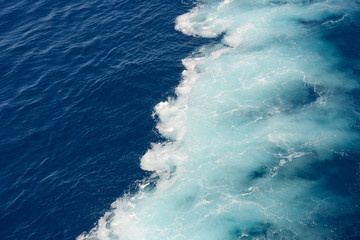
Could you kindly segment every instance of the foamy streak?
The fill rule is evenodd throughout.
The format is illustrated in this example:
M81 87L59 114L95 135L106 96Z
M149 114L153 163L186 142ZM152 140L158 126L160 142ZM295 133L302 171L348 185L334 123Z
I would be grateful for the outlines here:
M358 134L350 127L358 119L349 103L348 92L357 88L356 78L349 73L338 71L339 58L335 48L321 37L326 30L351 19L354 10L359 9L350 1L308 1L227 0L223 1L204 1L188 13L176 18L176 29L185 34L204 37L214 37L224 34L221 43L205 46L192 56L183 61L185 68L183 79L175 91L178 98L159 103L154 109L158 119L157 130L170 141L156 144L141 158L141 167L145 170L154 172L153 179L158 178L155 187L150 187L150 180L144 182L136 194L122 197L113 204L113 209L98 221L98 225L90 233L81 235L78 239L309 239L342 238L343 229L352 224L339 223L338 217L355 210L351 207L356 199L325 188L330 173L318 170L327 166L358 144ZM340 205L343 212L337 210Z

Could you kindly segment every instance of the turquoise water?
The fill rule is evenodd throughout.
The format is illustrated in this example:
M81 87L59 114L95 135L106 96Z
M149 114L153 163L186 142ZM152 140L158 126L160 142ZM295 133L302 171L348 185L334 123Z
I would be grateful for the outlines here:
M339 40L336 33L350 26L354 37L358 36L359 1L318 0L314 1L225 0L221 1L200 1L192 10L176 18L175 29L186 35L205 38L219 38L217 42L204 45L183 60L184 69L181 82L175 90L176 96L157 104L153 113L158 132L168 140L153 143L151 147L141 159L140 165L143 170L152 172L151 177L139 183L137 192L123 196L112 204L112 209L101 218L94 229L81 235L78 239L282 239L356 239L360 237L359 220L359 116L358 95L359 89L358 54L351 50L348 57L344 55L344 41Z

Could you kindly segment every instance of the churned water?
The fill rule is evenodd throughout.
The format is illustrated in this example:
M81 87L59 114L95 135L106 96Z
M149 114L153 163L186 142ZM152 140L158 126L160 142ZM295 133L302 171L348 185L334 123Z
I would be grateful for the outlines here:
M281 1L259 0L202 0L197 2L161 1L91 1L79 3L55 3L22 1L18 3L2 3L0 48L1 52L1 140L1 229L6 239L95 239L360 239L359 144L360 20L360 3L356 0L289 0Z

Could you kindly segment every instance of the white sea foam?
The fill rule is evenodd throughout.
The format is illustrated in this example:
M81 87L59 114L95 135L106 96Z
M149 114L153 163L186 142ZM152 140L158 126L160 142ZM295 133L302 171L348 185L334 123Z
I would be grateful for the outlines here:
M316 1L295 0L281 1L258 0L209 1L202 2L188 13L178 17L175 28L185 34L208 38L223 35L221 42L201 48L195 56L182 60L185 67L182 80L176 90L177 97L158 104L155 109L158 131L170 141L154 144L141 159L141 169L154 172L153 177L143 184L135 194L122 197L115 202L111 211L102 218L91 232L81 235L79 239L321 239L341 237L341 227L333 220L341 215L337 211L339 205L344 209L351 208L353 199L325 189L326 176L316 172L315 166L325 166L358 142L358 136L351 128L351 123L357 120L346 93L359 87L352 73L339 71L337 67L341 60L335 48L322 37L329 25L340 24L350 20L355 10L351 1L320 0ZM154 179L158 179L155 187L149 187Z

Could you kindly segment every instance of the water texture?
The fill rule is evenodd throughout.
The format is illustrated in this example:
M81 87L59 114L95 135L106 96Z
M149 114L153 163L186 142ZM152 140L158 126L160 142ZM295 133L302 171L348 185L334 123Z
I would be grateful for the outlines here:
M132 183L146 175L139 167L139 160L151 143L161 138L153 131L155 124L151 116L153 107L172 93L180 78L183 67L180 61L197 47L211 41L187 36L174 30L175 17L189 10L192 6L176 1L159 0L139 1L108 1L92 0L68 1L30 0L8 1L0 0L0 239L18 240L74 239L84 231L89 231L115 200L125 192L135 190Z
M359 176L359 52L356 42L359 37L359 14L360 6L358 1L317 0L313 1L297 0L272 1L268 0L228 0L222 1L204 0L191 10L176 19L175 29L189 36L218 39L214 42L205 44L183 60L182 80L175 91L175 96L157 104L153 111L157 130L166 140L156 141L142 158L140 165L143 170L152 172L151 176L139 184L137 192L125 195L114 202L111 210L104 215L90 232L80 235L78 239L278 239L360 239Z

